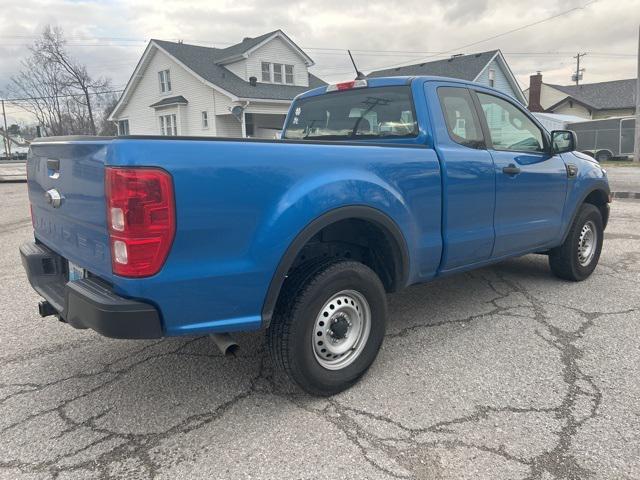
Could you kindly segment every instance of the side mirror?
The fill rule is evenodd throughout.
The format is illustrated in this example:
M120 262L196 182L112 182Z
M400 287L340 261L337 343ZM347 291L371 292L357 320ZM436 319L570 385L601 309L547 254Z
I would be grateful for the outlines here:
M554 154L569 152L576 150L577 140L575 132L568 130L555 130L551 132L551 153Z

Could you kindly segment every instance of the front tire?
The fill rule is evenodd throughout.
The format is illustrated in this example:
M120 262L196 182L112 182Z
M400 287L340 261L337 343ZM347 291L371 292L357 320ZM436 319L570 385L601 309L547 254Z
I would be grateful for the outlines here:
M581 281L589 277L596 267L600 256L604 237L602 216L598 208L590 204L583 204L576 216L564 243L560 246L551 250L549 256L549 263L552 271L557 277L573 281Z
M337 261L302 268L288 278L267 334L269 347L274 364L286 373L290 379L308 393L323 396L333 395L352 386L368 369L376 358L384 337L387 306L385 290L376 273L362 263L351 261Z

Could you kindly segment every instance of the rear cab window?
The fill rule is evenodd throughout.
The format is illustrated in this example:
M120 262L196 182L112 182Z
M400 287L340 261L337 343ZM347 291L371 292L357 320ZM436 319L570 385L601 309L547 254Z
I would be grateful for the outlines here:
M418 128L410 86L385 86L379 87L356 88L299 99L294 103L286 124L283 138L295 140L356 140L400 138L415 138L418 134Z
M438 87L438 95L449 135L453 141L461 145L472 148L485 148L485 143L480 122L470 93L468 89L459 87Z

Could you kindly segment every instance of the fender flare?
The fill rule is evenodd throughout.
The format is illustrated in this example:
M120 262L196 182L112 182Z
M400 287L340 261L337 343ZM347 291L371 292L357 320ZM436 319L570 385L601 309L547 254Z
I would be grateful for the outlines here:
M288 272L299 253L308 241L325 227L342 220L351 219L367 220L378 225L386 234L394 251L394 265L396 273L392 291L396 291L407 285L410 267L408 247L404 236L399 226L386 213L371 207L358 205L335 208L323 214L307 224L291 243L280 260L270 283L262 310L262 327L267 328L271 321L277 301Z
M590 189L585 193L581 196L580 200L576 204L574 210L562 236L562 244L565 241L568 234L581 206L585 203L586 198L593 193L597 191L601 191L608 197L610 194L610 188L599 185L595 187ZM608 218L603 218L603 225L605 228L608 222Z

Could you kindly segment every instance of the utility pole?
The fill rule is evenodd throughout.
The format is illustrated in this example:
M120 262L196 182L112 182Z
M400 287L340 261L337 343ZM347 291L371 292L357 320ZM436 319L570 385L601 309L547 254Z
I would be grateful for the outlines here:
M582 73L584 70L584 68L580 69L580 61L581 57L583 57L587 55L586 51L583 53L577 53L577 55L573 57L576 61L576 70L574 75L572 75L572 80L575 81L576 85L579 85L579 82L582 78Z
M637 61L636 100L635 123L635 139L634 141L635 149L634 162L640 162L640 27L639 25L638 34L638 46Z
M4 120L4 129L3 136L5 148L5 153L9 161L11 158L11 152L9 136L8 137L7 122L5 108L5 103L4 98L2 101L1 99L2 108L2 112Z

